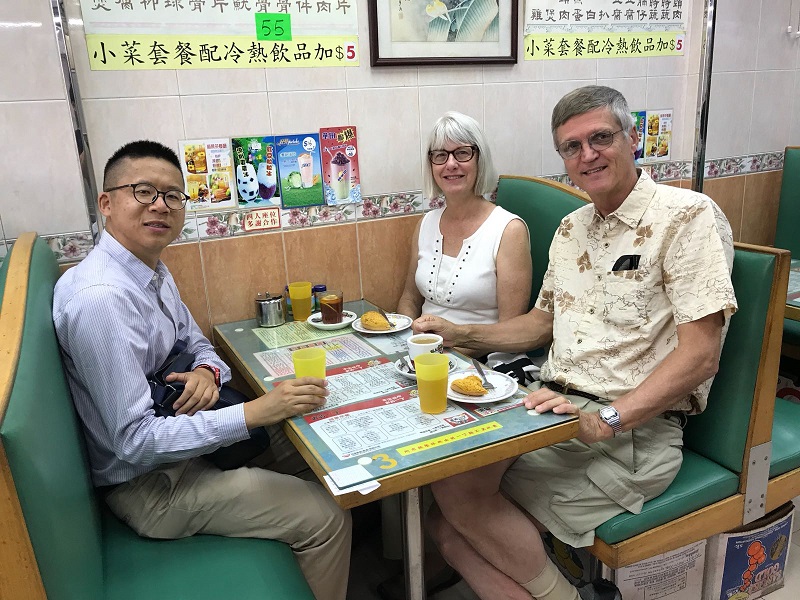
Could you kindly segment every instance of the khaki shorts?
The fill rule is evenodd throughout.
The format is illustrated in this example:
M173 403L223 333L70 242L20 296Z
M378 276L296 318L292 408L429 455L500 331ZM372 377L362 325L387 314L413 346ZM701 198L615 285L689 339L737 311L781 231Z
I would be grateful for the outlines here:
M626 511L638 514L644 502L660 495L674 479L682 463L682 430L675 420L659 416L641 426L608 440L588 445L575 439L521 455L506 473L501 484L502 491L528 512L560 540L574 547L583 547L593 544L595 529L611 518ZM581 397L569 395L570 401L586 412L596 412L605 405Z

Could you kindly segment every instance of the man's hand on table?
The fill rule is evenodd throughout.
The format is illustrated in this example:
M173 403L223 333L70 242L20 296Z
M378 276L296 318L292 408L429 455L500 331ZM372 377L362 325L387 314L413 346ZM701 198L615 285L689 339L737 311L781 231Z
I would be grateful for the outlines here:
M245 419L248 429L272 424L297 415L306 413L324 405L328 393L326 380L309 377L304 377L297 379L285 380L265 395L261 396L250 402L244 404Z
M215 405L219 398L219 393L213 373L206 368L199 368L193 371L182 373L173 372L164 379L168 383L183 383L185 387L182 394L172 405L178 415L185 414L192 416L198 411L210 409Z
M583 443L589 444L614 437L613 429L601 420L598 414L582 411L566 397L547 388L542 387L528 395L523 402L528 410L533 409L540 414L549 411L561 415L576 415L579 419L579 430L576 437Z

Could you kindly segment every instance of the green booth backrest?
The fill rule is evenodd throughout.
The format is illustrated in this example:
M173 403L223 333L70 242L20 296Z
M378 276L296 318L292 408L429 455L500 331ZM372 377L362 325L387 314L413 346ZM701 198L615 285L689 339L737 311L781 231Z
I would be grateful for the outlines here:
M785 151L779 207L774 245L776 247L790 250L793 258L800 258L800 147L787 147Z
M550 244L561 221L566 215L586 204L585 200L553 185L545 181L527 178L518 178L511 176L501 176L499 181L496 202L500 206L522 218L528 226L530 233L530 241L533 271L532 276L531 299L529 308L533 307L541 287L548 260Z
M732 276L732 280L739 308L732 317L720 358L719 369L710 391L707 409L699 415L689 417L688 424L684 432L684 443L686 447L724 466L735 473L741 473L744 452L760 361L776 259L774 255L736 248Z
M1 307L5 284L8 267L8 257L0 258L0 305Z
M59 273L53 251L38 237L33 249L20 355L7 410L0 432L44 586L50 600L100 600L103 596L103 572L100 518L88 470L81 428L74 409L62 365L52 318L53 289Z

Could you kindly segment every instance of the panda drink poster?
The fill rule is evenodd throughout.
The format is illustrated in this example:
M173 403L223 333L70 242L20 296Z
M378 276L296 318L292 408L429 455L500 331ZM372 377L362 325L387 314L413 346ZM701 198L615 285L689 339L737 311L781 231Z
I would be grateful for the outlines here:
M232 138L233 159L235 166L236 184L240 206L245 208L266 207L280 207L281 201L278 179L277 156L273 135Z
M188 211L213 210L236 207L237 203L230 141L226 139L207 139L203 140L184 140L179 142L179 151L185 183L185 191L189 197L186 207Z
M275 144L277 153L282 207L287 208L293 208L324 205L320 155L320 139L317 133L303 134L281 135L275 136Z
M356 138L356 129L353 125L344 127L322 128L320 132L323 190L326 204L333 205L360 202L361 197Z

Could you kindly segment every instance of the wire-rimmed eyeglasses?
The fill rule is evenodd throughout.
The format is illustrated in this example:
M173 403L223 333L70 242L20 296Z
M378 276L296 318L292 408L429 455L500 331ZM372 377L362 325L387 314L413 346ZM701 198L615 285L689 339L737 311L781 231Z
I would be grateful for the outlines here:
M184 208L187 201L188 197L183 191L177 190L160 191L153 185L146 183L131 183L113 187L103 191L109 192L129 187L133 189L133 197L140 203L146 205L155 203L159 195L163 196L165 204L170 210L180 210Z
M467 145L458 147L451 151L443 150L429 150L428 155L429 161L433 164L438 165L442 165L446 163L450 155L452 155L456 161L462 163L470 161L478 151L478 147L474 145Z
M621 128L620 130L613 132L605 130L596 132L589 136L586 141L591 149L598 150L605 149L612 145L615 135L623 131ZM577 140L567 140L556 147L557 151L563 159L571 159L577 156L580 152L582 148L582 142Z

